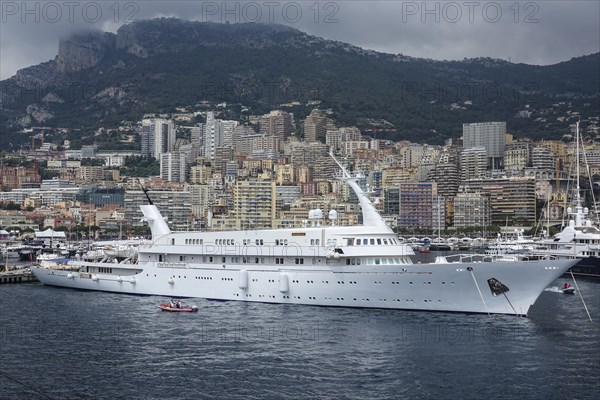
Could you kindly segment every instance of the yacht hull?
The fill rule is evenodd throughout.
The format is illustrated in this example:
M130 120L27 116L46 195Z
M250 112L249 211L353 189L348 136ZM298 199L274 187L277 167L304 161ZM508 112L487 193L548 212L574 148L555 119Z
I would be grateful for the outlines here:
M271 303L370 308L527 315L530 308L545 288L569 269L577 260L540 260L542 261L471 263L423 264L366 267L356 266L301 268L262 265L258 268L244 268L237 265L185 264L174 267L158 267L153 263L132 265L128 267L119 265L118 273L89 273L90 266L107 265L99 263L84 264L77 271L59 270L33 266L32 271L41 283L61 287L143 295L158 295L178 298L189 297ZM502 294L494 295L487 281L493 277L510 289Z

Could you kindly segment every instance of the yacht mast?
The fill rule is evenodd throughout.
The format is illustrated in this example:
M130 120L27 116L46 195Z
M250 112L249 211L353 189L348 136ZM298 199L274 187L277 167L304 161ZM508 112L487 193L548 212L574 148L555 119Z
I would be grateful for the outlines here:
M579 145L579 120L576 124L576 199L575 222L575 226L581 226L583 222L582 217L583 213L583 209L581 201L580 190L580 178Z
M352 177L345 168L336 158L331 151L330 155L341 170L343 175L342 179L349 185L356 195L362 210L363 222L363 226L375 226L386 229L388 231L392 231L386 224L372 203L353 177Z

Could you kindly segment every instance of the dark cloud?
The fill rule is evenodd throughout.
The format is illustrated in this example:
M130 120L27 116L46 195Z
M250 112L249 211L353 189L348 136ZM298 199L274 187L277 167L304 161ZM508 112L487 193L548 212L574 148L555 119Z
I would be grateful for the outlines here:
M59 1L34 2L2 1L0 32L0 77L4 79L14 74L17 69L52 59L57 53L59 38L77 30L101 29L115 32L119 26L132 20L159 17L176 17L201 21L211 20L221 22L273 22L287 24L308 33L374 50L437 59L457 59L485 56L532 64L552 64L578 56L600 51L600 1L590 1L478 1L322 1L315 5L315 1L123 1Z

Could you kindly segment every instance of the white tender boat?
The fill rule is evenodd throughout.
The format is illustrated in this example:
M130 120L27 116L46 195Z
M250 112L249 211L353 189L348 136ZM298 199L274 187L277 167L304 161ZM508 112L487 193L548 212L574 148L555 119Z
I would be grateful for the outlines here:
M152 233L152 242L139 246L137 262L131 263L71 262L76 271L37 267L31 269L39 281L47 285L133 294L159 295L174 298L196 297L210 299L308 305L508 314L526 315L544 289L574 264L574 260L547 260L523 262L447 262L427 264L413 264L409 256L415 254L408 245L400 243L353 178L342 168L345 180L359 197L363 216L363 226L335 226L336 212L330 212L331 223L325 224L315 218L311 225L303 228L207 232L172 232L156 207L151 203L140 207ZM313 212L312 216L317 218L323 213Z

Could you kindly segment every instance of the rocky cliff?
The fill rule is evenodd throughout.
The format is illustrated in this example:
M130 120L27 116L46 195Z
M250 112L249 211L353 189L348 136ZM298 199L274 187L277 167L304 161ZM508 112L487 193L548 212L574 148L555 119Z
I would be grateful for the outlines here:
M76 72L96 66L101 62L105 55L115 49L115 35L111 33L97 32L87 32L73 35L69 37L60 40L58 54L55 60L58 72L63 73Z

